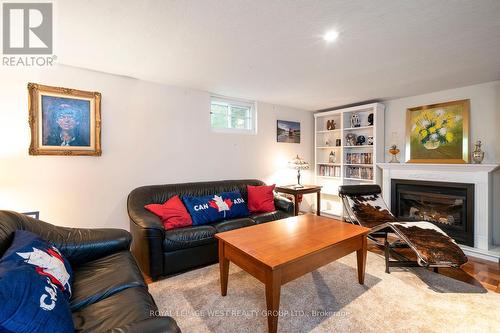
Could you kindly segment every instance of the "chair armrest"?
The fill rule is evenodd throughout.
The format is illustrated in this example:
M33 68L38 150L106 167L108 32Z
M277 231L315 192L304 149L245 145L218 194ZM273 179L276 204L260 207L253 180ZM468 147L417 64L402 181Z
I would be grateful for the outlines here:
M58 235L49 235L49 241L53 242L56 246L70 262L72 265L77 265L121 251L129 250L132 238L128 231L120 229L94 229L72 228L63 228L57 227Z
M274 203L277 210L281 210L293 216L294 214L294 203L290 200L282 196L276 195L275 195L274 199Z
M113 329L108 331L108 333L182 333L174 319L170 317L152 317L147 319L140 321L128 324L121 327Z

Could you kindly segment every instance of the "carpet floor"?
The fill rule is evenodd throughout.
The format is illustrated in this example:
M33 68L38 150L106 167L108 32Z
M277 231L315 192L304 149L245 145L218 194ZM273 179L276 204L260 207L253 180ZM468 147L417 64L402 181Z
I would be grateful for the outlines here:
M364 286L357 283L356 256L351 254L287 284L281 287L280 315L278 332L487 332L500 332L500 294L441 275L422 268L401 269L394 268L386 275L383 257L369 252ZM159 314L173 316L184 333L215 332L267 332L267 324L264 285L232 263L230 267L227 297L220 296L219 268L217 264L172 277L150 284L149 289L159 308Z

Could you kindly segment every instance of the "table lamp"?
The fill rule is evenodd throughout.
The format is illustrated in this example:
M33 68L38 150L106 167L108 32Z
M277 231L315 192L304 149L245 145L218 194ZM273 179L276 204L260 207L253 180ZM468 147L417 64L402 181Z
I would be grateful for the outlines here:
M309 169L309 163L305 161L297 155L296 157L292 159L289 163L290 168L296 169L297 171L297 185L295 185L296 188L300 188L304 187L300 184L300 171Z

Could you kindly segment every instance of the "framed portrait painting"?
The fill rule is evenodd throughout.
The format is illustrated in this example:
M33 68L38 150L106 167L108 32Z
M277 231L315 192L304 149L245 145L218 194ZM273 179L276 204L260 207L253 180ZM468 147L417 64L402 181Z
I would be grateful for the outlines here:
M469 142L469 118L470 100L455 101L411 108L407 109L406 160L409 163L469 163L469 158L468 150Z
M277 142L292 143L300 143L300 138L301 134L300 127L300 122L287 121L281 120L277 120Z
M100 112L101 94L97 92L91 92L65 88L47 86L33 83L28 83L29 99L29 121L31 129L31 144L29 150L30 155L80 155L101 156L101 116Z

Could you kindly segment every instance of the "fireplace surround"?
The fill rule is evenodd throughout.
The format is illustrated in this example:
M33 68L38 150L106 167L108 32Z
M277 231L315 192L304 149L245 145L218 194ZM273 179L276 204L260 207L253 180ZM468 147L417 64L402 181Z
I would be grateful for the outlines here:
M458 244L467 255L472 255L476 257L496 262L500 262L500 244L494 242L494 215L500 216L500 205L494 203L500 196L495 196L495 193L500 193L499 189L493 183L493 172L499 168L499 164L446 164L424 163L377 163L377 166L383 170L382 185L383 190L382 194L389 207L392 207L392 179L412 180L434 182L461 183L474 184L474 217L473 221L474 225L473 231L474 237L473 247L462 244Z
M444 231L458 243L474 247L474 184L415 180L391 179L391 210L398 220L405 221L424 221L433 223Z

